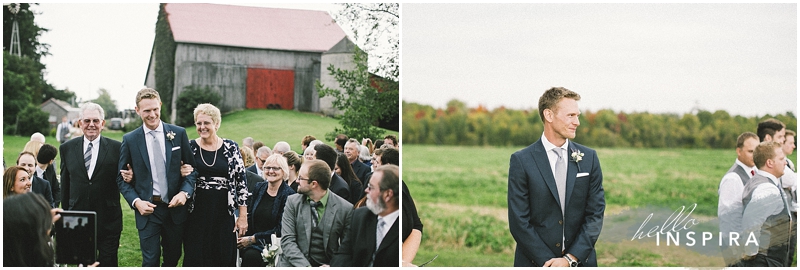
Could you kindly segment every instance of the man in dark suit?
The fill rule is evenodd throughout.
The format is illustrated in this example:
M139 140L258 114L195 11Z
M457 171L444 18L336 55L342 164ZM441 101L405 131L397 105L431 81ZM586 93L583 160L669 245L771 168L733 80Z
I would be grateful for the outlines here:
M349 201L350 191L347 182L334 172L336 162L338 154L336 152L333 148L325 144L318 144L314 146L315 154L315 158L323 161L329 165L331 172L331 181L329 187L330 190L344 199Z
M185 129L177 126L165 123L160 120L160 109L162 104L158 92L152 89L144 88L137 93L135 110L143 121L143 126L123 136L118 165L120 172L117 178L119 190L128 203L135 211L136 226L139 231L140 243L143 259L142 266L158 266L163 246L163 266L176 267L181 254L183 232L188 213L185 203L193 194L195 186L196 170L182 178L180 168L182 163L194 166L194 160ZM133 176L122 171L132 169Z
M312 160L303 163L298 173L298 194L290 195L287 200L281 222L281 247L283 251L283 255L277 263L277 267L291 267L326 266L330 264L332 258L340 247L340 243L346 236L351 218L353 206L348 202L334 193L330 192L328 182L331 171L324 162L317 160Z
M84 136L62 143L60 147L61 157L61 179L63 208L67 210L96 211L98 261L102 267L118 267L118 251L122 227L122 214L120 206L120 195L116 179L118 173L116 169L120 154L120 142L112 139L100 136L105 124L103 108L97 104L89 102L81 106L80 127Z
M372 172L370 167L363 163L359 159L359 154L360 152L358 147L359 143L354 139L351 138L346 144L344 152L356 175L362 183L368 182L370 178ZM355 192L351 191L351 193L361 193L359 192Z
M401 265L398 260L399 228L399 177L399 167L394 165L384 165L375 170L365 190L367 198L367 206L354 210L350 224L350 228L331 262L331 266L352 267L397 267Z
M59 150L55 146L48 144L43 144L38 153L36 158L37 162L36 175L49 182L51 187L51 192L53 199L53 207L55 208L59 207L61 200L60 186L53 164Z
M258 149L254 149L255 153L255 164L247 168L246 170L251 172L263 178L263 172L261 168L263 167L263 163L272 153L270 148L268 147L263 147L263 146Z
M543 136L537 142L511 155L508 182L508 210L510 231L517 244L513 266L597 266L597 260L594 246L601 231L605 206L604 193L602 185L602 173L596 152L592 149L570 141L574 136L579 123L578 117L580 113L577 102L581 99L577 93L561 87L555 87L548 90L540 97L538 107L544 126Z

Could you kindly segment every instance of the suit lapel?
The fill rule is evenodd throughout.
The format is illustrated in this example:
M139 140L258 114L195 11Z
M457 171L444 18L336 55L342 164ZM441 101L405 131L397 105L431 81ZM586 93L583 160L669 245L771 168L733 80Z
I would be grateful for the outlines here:
M138 145L139 147L138 148L141 156L147 169L148 176L143 176L149 178L152 173L148 152L148 147L146 143L147 138L148 134L145 133L143 127L140 127L139 130L140 135L138 136L133 136L133 139L143 140L135 143L131 145Z
M299 213L299 219L304 224L307 226L303 226L306 238L310 244L311 238L311 234L312 226L307 225L312 224L312 220L310 206L308 202L308 196L303 195L301 199Z
M399 218L395 220L395 221L392 225L389 230L385 235L383 241L382 239L381 244L376 253L378 253L382 250L387 249L390 245L394 245L396 243L390 243L394 241L388 241L390 240L392 236L397 236L398 232L398 226ZM377 229L377 224L375 226Z
M565 204L569 206L569 203L575 182L577 173L578 173L577 163L572 160L571 156L572 152L576 149L574 144L570 141L568 145L567 155L565 160L567 163L567 174L566 179Z
M324 244L325 249L327 250L327 246L328 242L327 239L330 239L330 233L332 229L336 213L337 207L337 201L334 199L332 199L333 195L331 190L328 190L328 200L322 220L319 222L318 226L323 226L323 239L325 239Z
M557 188L552 169L550 167L548 156L540 138L533 146L533 158L540 173L542 178L551 192L552 195L555 199L556 203L560 205L560 201Z

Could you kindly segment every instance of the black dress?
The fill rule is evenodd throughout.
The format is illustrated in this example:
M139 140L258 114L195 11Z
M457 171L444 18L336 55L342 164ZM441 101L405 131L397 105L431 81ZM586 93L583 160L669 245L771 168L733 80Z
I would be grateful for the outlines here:
M404 182L402 182L402 191L403 205L402 209L403 213L402 220L402 225L401 229L402 233L402 239L404 243L414 228L422 232L423 225L420 220L413 200L409 192L408 188Z
M234 217L229 214L228 207L228 190L227 185L228 169L228 163L224 153L224 147L221 146L216 152L206 151L199 147L200 151L194 154L196 169L198 174L194 196L194 207L188 218L185 229L183 267L200 266L213 266L230 267L235 266L236 236L233 230L235 224ZM189 144L197 144L192 139ZM211 163L215 166L207 166Z

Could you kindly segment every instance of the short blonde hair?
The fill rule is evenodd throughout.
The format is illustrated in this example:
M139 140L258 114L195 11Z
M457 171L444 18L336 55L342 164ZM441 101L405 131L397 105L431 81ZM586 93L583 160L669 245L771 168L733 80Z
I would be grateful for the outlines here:
M264 167L271 163L277 163L283 172L283 181L287 181L289 177L289 170L286 158L283 156L279 154L273 154L266 159L262 165L262 169L266 174L266 170L264 170Z
M246 146L241 146L240 150L243 160L245 167L249 167L255 164L253 150Z
M44 144L38 141L28 141L24 147L23 152L27 152L31 153L34 157L34 160L38 154L38 153L40 149Z
M758 145L754 150L753 159L755 164L757 168L762 169L766 164L767 160L774 158L776 156L775 151L777 149L782 149L782 145L776 142L772 141L763 142Z
M550 109L555 112L556 110L556 104L563 98L570 98L580 102L581 96L575 92L565 88L561 87L554 87L549 89L541 96L539 100L538 107L539 113L542 121L545 122L544 111L546 109Z
M136 105L138 106L139 102L143 99L155 99L161 102L160 96L158 92L155 90L151 88L143 88L137 93L136 98Z
M194 113L194 120L196 121L199 114L201 113L211 117L214 124L220 124L221 122L221 113L219 109L213 105L209 103L202 103L204 104L200 104L195 108Z

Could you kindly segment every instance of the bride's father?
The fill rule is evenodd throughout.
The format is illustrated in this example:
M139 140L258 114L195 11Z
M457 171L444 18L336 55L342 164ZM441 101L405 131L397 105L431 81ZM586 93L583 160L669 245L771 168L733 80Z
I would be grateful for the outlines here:
M561 87L555 87L548 90L540 97L538 106L540 115L544 123L544 133L537 142L511 155L508 182L508 210L510 231L517 243L514 262L514 266L597 266L595 244L601 231L605 207L604 192L602 185L602 173L597 155L594 150L569 140L575 137L577 127L580 126L578 102L581 95Z

